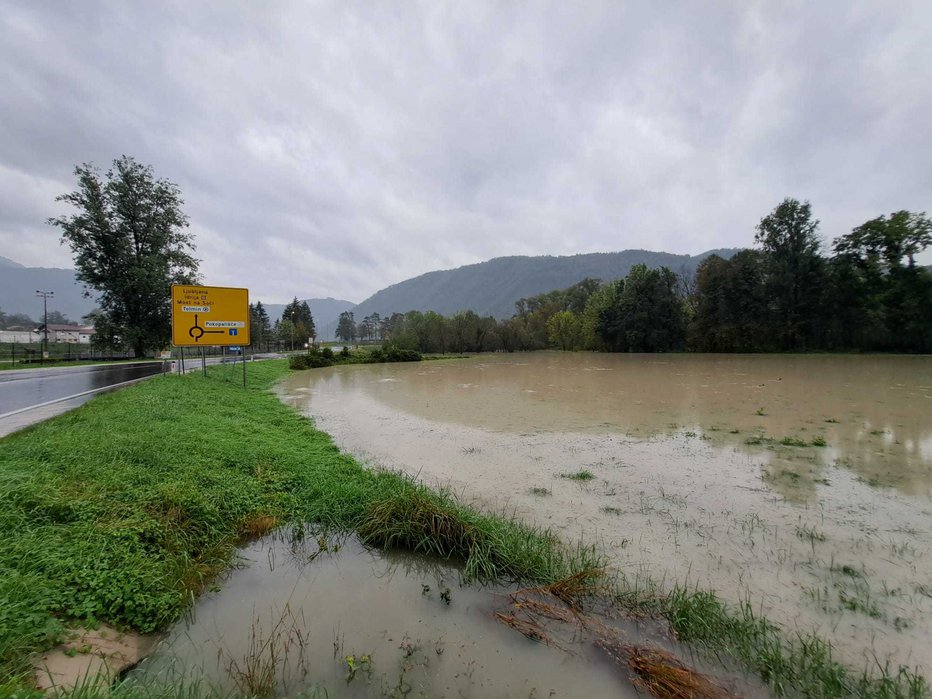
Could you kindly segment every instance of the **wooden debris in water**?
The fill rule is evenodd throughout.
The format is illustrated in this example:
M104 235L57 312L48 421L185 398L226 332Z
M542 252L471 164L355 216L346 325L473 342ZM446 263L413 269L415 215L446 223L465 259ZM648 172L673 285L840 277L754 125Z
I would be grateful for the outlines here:
M261 537L271 532L279 526L280 522L278 518L272 515L254 514L247 517L242 523L239 528L240 536L245 539L249 540Z
M627 655L627 664L635 673L634 683L660 699L730 699L734 696L705 676L688 667L666 651L655 648L629 646L624 649ZM608 644L597 642L596 645L604 650ZM618 659L615 653L610 653L614 658Z
M507 614L499 612L495 612L495 617L504 624L516 630L529 639L543 642L549 645L552 643L552 639L546 632L542 626L532 620L520 618L513 614Z
M595 646L611 658L619 669L624 670L634 684L659 699L733 699L733 695L704 675L689 667L667 651L660 648L634 644L624 640L619 631L594 614L587 614L581 610L582 601L596 594L595 582L603 575L603 570L590 570L581 572L550 585L518 590L510 594L512 611L495 613L495 617L502 623L516 630L527 638L569 651L558 643L557 636L562 629L565 641L567 629L577 642L581 632L587 632Z

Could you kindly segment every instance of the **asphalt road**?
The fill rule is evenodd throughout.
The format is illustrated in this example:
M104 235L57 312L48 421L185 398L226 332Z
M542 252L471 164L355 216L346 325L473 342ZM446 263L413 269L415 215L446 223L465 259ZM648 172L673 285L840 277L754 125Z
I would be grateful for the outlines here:
M163 362L146 362L129 364L14 370L0 372L0 436L47 417L73 408L90 399L97 393L110 387L162 373Z

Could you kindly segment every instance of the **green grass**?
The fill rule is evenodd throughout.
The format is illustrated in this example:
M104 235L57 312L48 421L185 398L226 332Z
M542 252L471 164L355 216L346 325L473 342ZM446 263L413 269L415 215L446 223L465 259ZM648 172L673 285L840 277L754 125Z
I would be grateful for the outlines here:
M594 474L588 470L581 470L576 472L565 472L560 474L561 478L583 482L589 481L595 478Z
M677 637L714 655L727 654L761 677L777 696L838 697L908 697L917 699L929 696L930 687L923 677L905 668L895 668L877 663L876 667L855 671L833 660L831 645L815 635L800 635L790 638L778 627L755 613L750 603L744 603L736 610L724 604L711 593L681 589L653 598L644 594L638 608L665 617Z
M283 361L252 364L248 389L224 379L222 369L187 377L163 376L121 392L100 396L82 408L0 441L0 684L27 669L26 654L55 644L64 622L105 620L119 627L151 633L179 618L209 581L228 565L237 545L256 531L256 522L287 521L316 522L327 528L358 531L371 541L449 556L463 561L476 577L513 577L548 583L575 569L574 564L596 565L590 554L567 554L549 535L508 520L482 516L457 504L450 494L430 491L396 474L363 469L352 457L340 453L328 436L283 404L267 389L288 370ZM437 538L449 532L418 527L412 514L419 507L466 531L455 543Z
M314 522L335 531L355 530L370 545L398 546L463 562L467 576L548 583L604 564L592 547L566 548L551 533L465 507L449 493L429 490L397 474L365 469L268 390L287 370L284 361L251 364L249 386L246 390L219 367L206 376L163 376L120 392L101 396L77 410L0 441L0 697L28 691L28 654L55 645L67 623L104 620L119 627L146 632L161 629L180 618L210 581L230 564L238 544L280 522ZM904 670L881 667L858 673L833 661L829 644L815 637L791 637L752 612L749 604L733 609L708 592L631 587L621 578L611 586L617 604L666 619L676 637L712 654L731 656L762 677L778 694L818 696L921 697L929 691L922 677ZM183 684L154 690L148 696L203 696L211 690ZM106 693L85 687L72 696L97 697ZM567 476L586 481L595 476L582 470ZM138 696L122 684L113 696Z

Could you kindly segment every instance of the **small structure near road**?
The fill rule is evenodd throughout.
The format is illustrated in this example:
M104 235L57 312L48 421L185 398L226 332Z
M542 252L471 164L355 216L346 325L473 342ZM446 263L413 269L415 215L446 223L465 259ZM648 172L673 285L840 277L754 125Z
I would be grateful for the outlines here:
M94 326L63 324L48 324L48 343L63 343L89 345L94 331ZM41 324L36 329L20 328L0 330L0 343L31 344L41 342L45 339L45 325Z
M85 344L90 344L94 330L93 326L48 324L48 340L51 342ZM44 338L45 328L47 326L41 325L35 331L39 337Z

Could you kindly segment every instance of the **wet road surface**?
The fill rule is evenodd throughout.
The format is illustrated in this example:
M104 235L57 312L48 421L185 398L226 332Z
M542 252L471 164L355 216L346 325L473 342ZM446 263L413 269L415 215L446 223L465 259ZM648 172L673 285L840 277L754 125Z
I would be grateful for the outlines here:
M101 389L163 373L163 363L159 361L117 365L66 367L43 369L16 370L0 373L0 436L20 428L77 406L93 397Z

